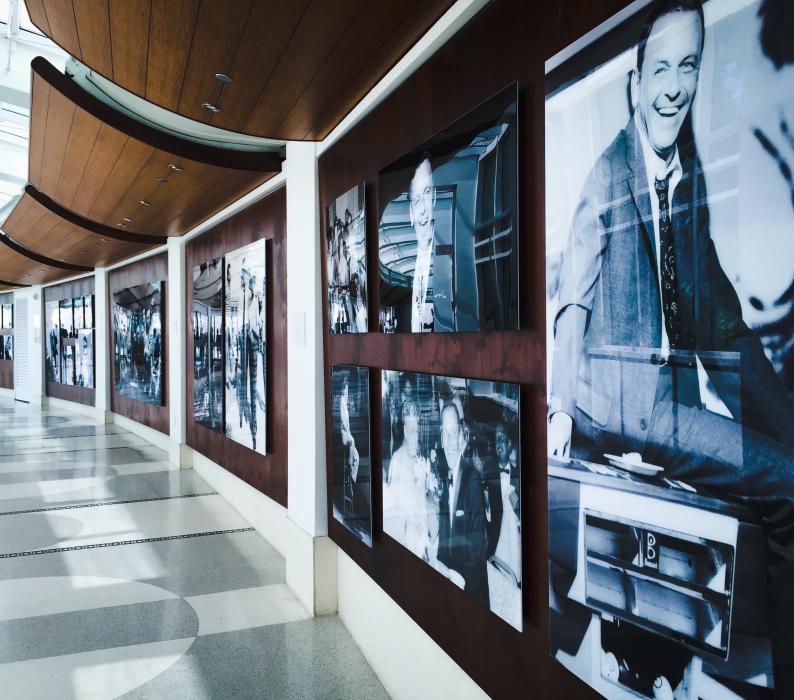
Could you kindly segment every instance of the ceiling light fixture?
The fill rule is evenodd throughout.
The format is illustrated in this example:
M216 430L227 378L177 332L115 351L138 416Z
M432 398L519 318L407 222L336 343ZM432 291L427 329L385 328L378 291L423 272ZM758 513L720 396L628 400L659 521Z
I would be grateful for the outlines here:
M176 164L169 164L169 169L176 172L180 172L184 169L182 167Z
M222 111L220 107L211 103L207 102L206 102L202 104L203 108L213 113L218 113Z
M126 222L132 222L132 219L128 217L122 217L122 220Z
M161 184L165 184L169 183L169 179L165 178L162 177L157 179L157 182Z
M228 75L223 73L216 73L215 76L216 79L223 83L227 83L227 84L232 82L232 78Z
M152 204L148 201L144 200L139 200L139 204L143 206L149 206Z
M127 228L128 227L126 223L120 222L120 223L116 225L123 228Z

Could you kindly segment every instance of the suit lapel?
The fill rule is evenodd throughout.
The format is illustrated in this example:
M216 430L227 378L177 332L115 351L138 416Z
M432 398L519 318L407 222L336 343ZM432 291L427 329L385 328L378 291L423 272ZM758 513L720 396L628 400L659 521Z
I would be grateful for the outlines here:
M625 130L626 142L626 163L628 167L627 180L637 212L645 250L649 257L654 277L658 287L658 262L656 256L655 236L653 226L653 214L648 186L648 182L642 150L635 124L631 118Z

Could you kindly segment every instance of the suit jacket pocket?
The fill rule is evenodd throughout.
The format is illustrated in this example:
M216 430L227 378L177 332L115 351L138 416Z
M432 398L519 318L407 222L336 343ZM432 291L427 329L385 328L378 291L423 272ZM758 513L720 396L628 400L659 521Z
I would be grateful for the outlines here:
M587 415L597 424L602 427L606 426L609 417L611 402L609 397L595 389L583 379L579 377L577 383L577 398L576 403L577 407Z

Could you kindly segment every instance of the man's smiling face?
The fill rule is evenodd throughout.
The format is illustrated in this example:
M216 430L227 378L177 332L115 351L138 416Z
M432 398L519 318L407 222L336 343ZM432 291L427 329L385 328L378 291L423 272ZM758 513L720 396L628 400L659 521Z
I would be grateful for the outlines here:
M698 13L690 11L678 11L661 16L654 24L646 45L643 64L634 74L632 80L632 96L640 121L654 150L663 158L671 156L681 127L690 109L696 93L701 56L703 27Z

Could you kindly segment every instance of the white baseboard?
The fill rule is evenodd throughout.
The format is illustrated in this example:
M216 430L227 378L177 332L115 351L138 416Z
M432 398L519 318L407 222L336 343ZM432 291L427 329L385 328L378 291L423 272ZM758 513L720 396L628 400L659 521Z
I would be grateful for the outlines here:
M335 613L337 606L336 595L336 545L327 537L312 537L289 518L288 510L200 453L193 451L192 462L194 470L203 478L267 540L286 561L286 577L288 586L308 611L315 615L323 615Z
M42 397L42 404L56 409L68 411L85 416L99 423L103 423L108 422L106 418L105 412L93 406L83 404L54 397Z
M153 445L167 452L168 456L170 462L178 467L183 466L184 462L183 460L186 446L177 442L167 435L146 425L139 423L117 413L110 413L111 418L113 423L134 434L144 439Z
M397 604L342 550L338 548L338 599L339 615L389 694L396 700L421 698L428 700L455 698L459 700L486 700L488 696Z

